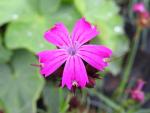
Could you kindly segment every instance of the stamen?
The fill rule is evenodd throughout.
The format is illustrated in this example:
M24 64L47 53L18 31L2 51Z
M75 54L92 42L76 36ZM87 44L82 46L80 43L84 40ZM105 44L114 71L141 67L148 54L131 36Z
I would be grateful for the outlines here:
M106 62L111 62L111 59L109 58L104 58L103 61Z
M43 64L31 64L32 66L39 67L43 67Z
M68 53L73 56L74 55L76 54L76 49L72 47L71 46L68 50Z
M74 80L72 83L72 86L77 87L78 87L78 85L77 81Z
M75 81L72 81L72 91L74 94L75 97L76 89L78 88L78 84L77 81L73 80Z

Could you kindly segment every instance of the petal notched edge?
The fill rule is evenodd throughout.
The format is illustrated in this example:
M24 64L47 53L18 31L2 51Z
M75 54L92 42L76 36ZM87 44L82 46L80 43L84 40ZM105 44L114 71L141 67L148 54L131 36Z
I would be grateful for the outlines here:
M40 51L37 55L39 58L39 63L43 65L42 66L40 72L42 75L47 76L48 76L58 69L66 60L67 58L67 54L65 53L66 52L60 49L57 50L49 50L41 52Z
M97 69L103 71L103 70L107 65L108 67L108 62L106 62L105 63L104 58L110 58L111 54L112 56L112 51L108 48L104 46L94 45L84 45L80 48L79 53L80 57L92 66Z
M82 18L78 20L75 25L73 29L72 36L73 43L75 41L76 41L82 45L83 44L89 41L99 34L99 32L96 27L97 26L91 25L87 20L86 22L85 18Z
M70 39L69 33L67 29L63 23L57 23L53 26L55 27L53 27L44 33L44 38L49 42L59 47L66 46L68 46L70 42L70 41L69 37Z

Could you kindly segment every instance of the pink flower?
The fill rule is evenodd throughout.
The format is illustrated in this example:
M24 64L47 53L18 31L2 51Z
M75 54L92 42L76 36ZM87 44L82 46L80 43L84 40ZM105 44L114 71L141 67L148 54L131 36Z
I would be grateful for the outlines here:
M142 13L146 11L145 8L144 3L137 3L133 5L133 11L138 13Z
M109 64L105 62L105 58L109 58L111 56L112 52L110 49L104 46L101 45L85 44L99 34L95 26L92 25L83 18L81 18L76 22L75 26L71 35L69 33L67 29L64 25L63 23L58 23L53 27L46 32L45 32L44 36L47 41L57 46L58 48L59 49L52 50L48 50L40 52L36 55L39 57L39 61L42 66L40 73L46 77L50 75L55 71L63 64L65 63L65 65L62 78L62 87L67 86L69 90L70 89L74 86L82 88L84 88L89 81L85 66L83 60L88 63L95 68L101 71Z
M137 3L133 5L133 11L139 14L139 16L144 17L142 18L148 19L150 16L149 12L145 9L144 3Z
M137 100L135 101L143 102L144 100L144 91L143 93L142 89L145 83L144 81L140 79L139 81L138 79L137 85L135 89L131 91L131 95L132 99Z
M137 20L138 26L139 24L142 28L149 27L150 25L150 13L149 13L147 9L146 11L146 7L145 9L144 3L137 3L133 5L133 11L137 13L137 18L138 16Z

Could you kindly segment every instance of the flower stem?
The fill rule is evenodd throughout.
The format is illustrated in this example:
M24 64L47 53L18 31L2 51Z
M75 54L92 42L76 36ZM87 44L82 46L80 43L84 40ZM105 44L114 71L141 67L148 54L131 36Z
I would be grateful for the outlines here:
M124 91L129 78L130 73L133 65L134 61L137 51L140 38L141 28L142 27L137 27L137 30L133 39L133 45L130 52L127 60L127 65L126 63L125 69L122 76L122 80L117 90L117 94L120 99L120 95L121 97Z
M102 101L108 106L112 108L114 110L120 113L125 113L125 110L120 106L106 96L101 93L96 91L97 90L93 90L92 93L98 96L101 100Z

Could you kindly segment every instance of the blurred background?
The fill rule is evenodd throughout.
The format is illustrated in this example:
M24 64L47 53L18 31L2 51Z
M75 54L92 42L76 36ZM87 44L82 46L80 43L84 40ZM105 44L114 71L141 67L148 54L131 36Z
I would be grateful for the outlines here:
M150 0L0 0L0 113L150 113L150 26L144 27L139 31L136 23L138 18L131 8L136 2L144 2L146 10L150 10ZM39 68L29 65L33 63L36 64L38 61L35 55L38 52L44 50L54 49L55 47L44 40L43 33L50 28L57 22L63 22L68 28L70 32L76 20L84 16L88 21L97 26L101 33L101 34L94 39L91 43L104 44L113 50L113 56L109 66L103 73L99 71L99 76L103 78L96 81L94 88L86 88L82 90L77 90L75 94L72 93L65 88L60 88L58 82L52 77L43 78L39 73ZM137 80L141 80L145 82L144 86L140 90L144 96L141 101L132 97L132 90L137 88Z

